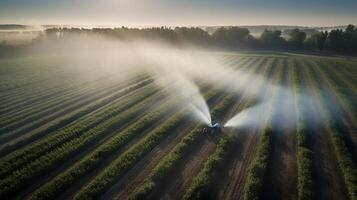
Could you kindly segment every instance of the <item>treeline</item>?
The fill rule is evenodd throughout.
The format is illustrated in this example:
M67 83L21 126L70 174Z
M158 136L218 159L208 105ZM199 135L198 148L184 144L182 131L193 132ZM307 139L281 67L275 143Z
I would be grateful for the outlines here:
M202 46L208 46L235 49L248 50L252 49L263 50L270 50L325 51L343 54L357 54L357 27L349 24L345 30L340 29L318 32L308 37L306 33L298 29L289 30L289 38L285 40L281 30L266 30L257 38L252 36L247 28L235 27L223 27L219 28L210 34L202 29L194 27L190 28L184 27L169 28L167 27L145 28L144 29L123 27L119 28L98 28L90 29L68 28L59 28L47 29L45 34L47 37L64 38L69 35L78 34L85 34L107 36L124 40L144 39L157 40L161 40L175 44L192 44Z
M174 28L164 27L142 28L143 29L122 27L118 28L95 28L91 29L77 28L51 28L47 30L37 38L33 40L32 45L40 43L49 39L54 39L58 40L67 38L74 35L81 36L89 36L106 37L128 41L137 40L139 39L164 41L176 45L185 45L190 44L202 47L211 47L236 50L272 50L295 51L304 51L327 52L342 54L357 55L357 27L349 24L345 30L339 29L329 31L323 31L310 34L298 29L293 29L288 31L272 30L266 30L258 37L253 37L247 28L237 27L222 27L217 29L211 34L201 28L193 27L178 27ZM26 46L21 46L17 49L13 49L5 45L0 45L0 56L3 51L7 55L12 53L23 52L18 50L20 48L26 50ZM288 34L288 39L282 36Z

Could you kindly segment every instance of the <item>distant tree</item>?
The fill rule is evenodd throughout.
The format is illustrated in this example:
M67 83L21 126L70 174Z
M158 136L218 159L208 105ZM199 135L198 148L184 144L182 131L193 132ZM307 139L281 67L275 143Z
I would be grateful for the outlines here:
M208 45L210 42L211 44L211 36L205 31L200 28L190 27L192 28L182 27L176 27L174 30L177 35L179 41L183 42L187 42L195 44L206 45Z
M337 30L331 30L328 35L326 41L326 48L329 50L339 53L341 52L343 47L344 47L344 34L343 30L339 29L335 29Z
M344 35L344 45L343 50L347 53L357 53L357 27L354 26L350 24L350 26L349 24L345 30Z
M280 30L276 30L272 31L265 29L263 33L261 34L260 39L264 47L270 49L281 49L286 47L286 43L285 39L281 37L282 32Z
M328 35L328 33L327 31L324 31L314 34L310 37L306 39L304 45L307 49L314 50L318 50L320 51L324 49L326 40Z
M251 38L249 30L247 28L233 27L226 28L224 27L220 27L222 28L218 28L212 35L212 37L217 43L217 44L229 47L241 48L245 48L249 46L249 42Z
M303 42L305 41L306 37L306 33L301 31L298 29L294 29L289 33L290 37L288 41L289 44L291 48L296 49L302 49L303 47Z

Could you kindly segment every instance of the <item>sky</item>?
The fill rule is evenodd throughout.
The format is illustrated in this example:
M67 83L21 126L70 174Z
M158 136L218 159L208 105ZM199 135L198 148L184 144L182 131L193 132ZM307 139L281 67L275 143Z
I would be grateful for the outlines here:
M357 23L357 0L99 0L0 0L0 24L9 23L39 25L48 24L89 25L137 26L204 26L227 25L291 25L314 26L331 26Z

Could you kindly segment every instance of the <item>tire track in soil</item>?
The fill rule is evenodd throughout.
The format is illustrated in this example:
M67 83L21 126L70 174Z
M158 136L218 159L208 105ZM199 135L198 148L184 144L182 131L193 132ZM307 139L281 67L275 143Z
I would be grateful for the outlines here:
M297 175L296 152L296 127L294 122L296 121L294 100L290 99L286 103L283 99L290 97L279 96L278 103L281 99L283 101L277 104L281 106L278 108L274 108L276 113L273 123L274 132L273 133L272 148L270 161L270 166L268 167L268 171L266 187L263 192L263 199L296 199L297 195ZM283 76L281 86L288 89L292 87L291 70L285 58L283 68ZM292 96L292 92L288 91L288 95ZM289 114L285 116L286 112L295 114Z
M333 146L331 139L332 139L328 132L325 128L320 119L322 119L321 112L321 108L318 102L318 98L315 94L313 105L309 106L308 110L311 110L313 114L308 114L309 122L307 125L307 129L311 139L311 149L313 152L313 179L314 183L315 199L332 200L338 199L342 200L344 199L348 199L347 195L347 191L341 174L338 165ZM300 79L304 80L306 85L311 84L307 81L311 81L307 71L302 71L301 67L305 67L297 63L297 70ZM304 114L304 118L308 115ZM314 87L310 85L309 87Z

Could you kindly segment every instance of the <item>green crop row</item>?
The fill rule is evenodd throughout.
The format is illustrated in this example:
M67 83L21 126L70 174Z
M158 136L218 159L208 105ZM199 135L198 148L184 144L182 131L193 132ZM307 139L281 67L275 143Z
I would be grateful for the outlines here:
M61 145L66 142L70 141L83 135L87 132L93 132L94 128L98 130L98 126L104 128L104 124L109 127L111 123L112 124L117 124L116 117L122 121L129 120L120 116L133 116L137 113L140 113L142 108L146 107L147 102L141 100L148 99L153 103L159 99L160 94L153 95L152 93L155 89L144 91L131 98L129 98L122 102L119 102L112 106L102 112L97 113L88 117L88 118L73 124L72 125L59 130L58 133L50 135L50 136L41 140L30 146L21 150L16 151L2 159L0 163L0 174L2 177L17 168L35 159L36 159L44 153L46 153L55 148ZM122 112L126 113L128 114L116 115ZM133 107L132 106L139 102L142 102ZM103 120L110 118L108 122Z
M121 114L113 117L108 120L89 130L83 134L78 136L71 140L63 144L51 151L39 157L32 161L29 161L25 166L20 169L15 171L0 182L0 196L11 196L14 192L19 190L34 179L47 171L51 170L54 167L85 149L89 147L97 141L103 138L108 134L118 129L122 125L128 122L134 118L134 116L141 112L147 105L152 103L157 102L157 98L153 98L148 102L143 102L127 110Z
M274 118L275 111L273 110L278 107L277 102L277 98L280 92L280 88L276 88L272 91L272 99L271 105L269 105L268 111L269 115L267 119L267 126L264 130L260 138L260 144L254 159L250 165L248 172L247 179L245 183L244 190L244 200L255 200L260 199L265 181L268 166L271 153L272 144L273 136L273 130L270 124ZM279 83L282 81L283 74L282 73L282 66L278 64L279 69L275 74L276 78L276 82ZM268 92L264 95L270 95Z
M31 122L33 123L42 117L46 116L46 121L50 115L54 115L57 111L63 109L64 111L79 107L84 105L89 102L113 93L121 89L128 91L137 88L127 84L121 84L123 85L103 89L93 95L90 87L82 90L63 95L59 98L52 101L47 101L43 105L29 108L27 111L23 110L19 113L15 113L15 117L6 116L6 119L1 122L4 126L0 130L3 134L19 127L28 126L27 123ZM135 85L143 86L145 84L141 84L131 83ZM123 92L120 93L124 94Z
M309 146L309 141L308 136L306 132L305 125L305 117L307 117L305 111L307 108L300 106L302 105L301 98L302 91L301 88L302 85L300 80L302 76L298 76L296 69L297 67L295 64L291 63L288 65L292 66L293 78L293 85L295 100L295 107L297 119L296 122L296 148L297 156L296 154L297 162L297 182L298 200L306 200L313 199L314 194L313 191L312 165L312 152Z
M125 129L119 132L108 141L102 145L98 147L95 151L86 156L81 160L66 171L61 174L40 188L34 193L31 195L30 199L49 199L53 198L60 193L70 186L79 178L89 173L97 167L104 160L114 152L122 147L127 143L134 138L139 135L154 123L160 119L163 115L171 110L174 105L176 101L175 102L165 103L161 105L157 110L148 114L148 115L132 124Z
M143 102L132 108L127 110L121 114L114 117L107 121L102 123L95 127L89 130L83 134L67 142L55 149L49 152L44 155L39 157L32 161L28 162L25 166L20 169L15 171L0 182L0 196L10 196L16 191L17 191L43 173L51 169L62 162L92 145L95 142L99 140L105 136L109 133L114 131L119 128L121 124L124 124L130 121L136 114L141 112L143 108L145 108L148 102ZM158 100L154 98L150 100L154 102Z
M81 85L79 86L74 84L75 86L69 84L69 86L63 84L54 86L47 89L43 89L44 85L40 86L37 88L30 88L28 89L35 92L27 94L23 94L23 99L19 98L21 97L12 96L10 97L14 100L8 101L10 100L5 101L5 106L9 102L12 104L6 106L4 109L1 109L1 114L11 115L15 115L24 111L28 110L32 110L36 107L47 105L51 101L55 101L61 98L65 94L78 92L86 88L91 88L88 86L93 86L91 85L101 81L101 79L97 79L92 82L84 83L85 87ZM26 92L20 92L21 94ZM36 91L41 91L37 93ZM48 84L50 83L45 83Z
M181 140L179 144L175 146L173 150L161 160L158 164L153 170L151 177L151 180L147 181L139 187L131 194L130 199L142 199L155 189L157 188L157 184L169 174L171 173L176 166L184 157L189 151L192 147L192 145L196 143L201 134L200 135L203 126L198 126L186 136Z
M199 173L194 179L184 196L184 199L204 199L209 198L209 192L208 192L213 185L217 170L217 169L221 167L234 141L236 140L235 137L223 137L220 141L215 151L208 159L205 163L203 169ZM212 115L212 118L222 118L222 116L236 98L232 95L230 95L224 99L211 111ZM141 199L152 190L154 189L157 182L154 175L159 176L161 175L154 171L152 181L150 181L145 184L132 194L131 199ZM266 59L261 59L258 64L254 66L255 70L260 69L258 66L264 63L269 64ZM255 99L249 99L245 102L245 106L249 105ZM173 160L170 166L175 166L177 161ZM173 158L177 157L178 155L174 153L172 157ZM170 156L169 159L167 163L170 163ZM178 150L180 150L180 146L178 146ZM185 143L181 144L185 146ZM165 166L165 163L162 164Z
M70 114L64 116L60 118L52 123L47 124L46 126L35 131L31 132L25 136L21 136L14 141L10 143L6 143L0 147L0 156L5 155L16 149L17 149L29 143L41 138L46 135L55 131L67 125L83 116L111 103L116 102L119 97L123 95L124 91L113 95L107 98L99 100L81 108ZM130 90L134 90L140 87L138 84L137 86L133 86Z
M18 108L29 107L28 105L33 105L45 102L51 99L55 99L65 92L72 91L82 88L82 85L87 85L85 86L96 84L96 82L102 82L104 78L105 80L112 77L109 76L103 77L93 80L79 82L78 80L66 74L59 76L57 72L49 69L48 73L44 73L43 75L39 75L43 72L37 72L41 80L36 81L36 84L26 83L22 85L19 88L8 91L11 95L7 95L14 101L11 101L11 104L8 104L9 101L5 99L4 104L6 109L0 109L1 111L5 112L17 110ZM19 83L21 77L26 77L33 82L36 78L28 76L32 71L28 71L25 76L24 75L16 76L6 76ZM37 68L40 66L36 66L36 70ZM54 72L57 75L53 75Z
M324 70L325 74L329 76L335 83L335 85L340 93L343 95L346 100L350 102L352 110L349 112L352 112L354 120L356 120L357 116L357 88L357 84L354 84L353 81L348 80L345 75L341 72L340 67L332 65L330 64L332 63L327 63L323 62L323 65L324 63L326 67L322 67L321 70Z
M163 139L172 131L179 127L188 115L187 109L186 109L171 117L165 124L163 124L151 131L149 135L145 137L129 149L115 160L109 166L87 185L79 191L75 197L75 199L90 199L97 198L104 192L112 185L114 184L118 177L119 177L132 167L136 163L152 149ZM217 91L213 90L204 95L209 103L217 94Z
M184 121L187 111L185 112L180 112L174 115L170 118L168 122L158 127L152 131L149 135L145 137L139 142L134 145L128 150L123 154L116 159L87 185L78 192L74 199L96 199L114 184L118 177L119 177L128 170L159 143L163 139L171 132L178 128L180 124Z
M227 154L230 147L233 142L232 138L226 136L221 138L214 152L208 159L205 163L202 170L195 176L191 184L185 193L182 199L209 199L210 189L213 184L214 177L216 176L217 169L223 165L225 159L224 158Z
M272 144L272 129L269 127L264 130L264 131L261 137L261 140L260 145L256 154L253 162L250 166L250 167L245 185L244 192L244 199L249 200L255 200L260 199L260 195L261 195L264 182L264 178L266 175L271 149Z
M1 128L0 131L3 131L3 135L5 133L6 129L10 129L12 124L12 126L16 125L16 123L24 121L27 119L31 119L32 116L40 115L40 114L52 109L57 106L70 100L75 100L80 99L80 97L90 90L86 88L79 88L79 89L72 92L68 92L61 95L61 97L46 99L47 101L40 104L38 106L34 105L29 105L29 107L21 109L17 111L12 110L12 112L7 114L0 118L1 122L0 123Z
M52 121L58 119L56 118L64 115L68 118L67 114L77 110L78 109L82 110L87 104L97 99L113 93L114 91L109 90L104 92L103 94L96 95L87 99L86 96L79 96L84 101L79 101L75 99L60 105L56 106L56 108L43 112L38 115L34 115L24 120L12 125L17 129L7 134L1 135L0 139L0 143L2 144L16 137L21 136L38 127ZM139 85L132 86L124 89L114 96L117 97L124 95L124 94L141 87L146 84L137 84ZM80 117L77 113L77 118ZM116 98L111 98L114 99ZM101 104L104 105L106 104Z
M185 156L185 155L189 153L192 148L194 144L196 144L198 140L202 134L201 133L203 126L198 126L194 129L179 142L168 155L165 156L156 166L153 170L151 174L151 180L147 181L141 186L136 189L131 195L130 199L141 199L155 189L159 183L173 171L178 164ZM214 118L219 118L228 108L234 99L234 95L230 95L222 99L212 110L211 113Z
M326 66L321 64L320 62L320 65L316 65L318 64L314 62L309 62L314 65L314 69L316 72L314 73L317 73L323 77L323 79L326 79L326 84L331 90L341 106L345 113L347 113L349 117L353 124L357 124L355 119L357 112L355 107L351 104L352 102L344 95L343 94L342 90L347 88L341 88L338 83L333 79L331 77L325 70L321 70L321 68L326 68ZM352 112L353 114L350 113Z
M353 156L349 151L344 140L342 133L338 129L335 122L333 120L333 116L329 109L326 101L326 97L324 97L322 92L318 90L319 84L313 78L310 74L315 75L313 74L317 73L310 69L310 72L306 71L309 80L311 85L316 88L316 92L317 98L321 105L324 118L328 131L332 137L332 141L335 151L339 167L343 175L344 182L345 182L350 199L355 200L357 199L357 168L356 164L353 160ZM306 65L303 66L307 67Z

